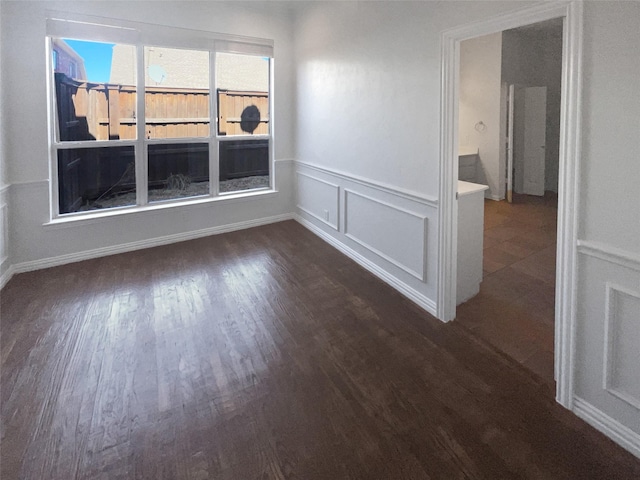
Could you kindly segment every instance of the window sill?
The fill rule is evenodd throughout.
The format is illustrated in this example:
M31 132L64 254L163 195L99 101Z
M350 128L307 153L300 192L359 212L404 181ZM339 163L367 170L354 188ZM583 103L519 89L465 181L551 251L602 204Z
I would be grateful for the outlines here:
M89 213L84 213L70 214L53 219L43 224L44 227L51 228L63 228L100 223L106 220L110 220L133 214L141 214L148 213L159 214L171 209L187 207L202 207L217 203L234 203L261 199L274 196L278 194L278 190L272 189L264 189L262 190L253 190L245 192L232 193L219 195L215 197L201 197L193 198L177 201L171 201L155 203L142 206L136 206L115 208L101 211L93 211Z

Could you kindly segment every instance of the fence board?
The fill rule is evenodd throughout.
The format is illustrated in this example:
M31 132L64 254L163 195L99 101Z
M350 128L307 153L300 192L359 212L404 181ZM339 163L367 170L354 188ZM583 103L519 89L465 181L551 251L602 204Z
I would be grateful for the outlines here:
M76 81L61 75L56 79L57 85L65 83L66 87L60 87L60 95L68 97L70 107L65 110L59 107L61 119L67 122L86 121L87 138L76 138L81 140L135 139L137 134L136 123L138 116L136 110L136 87L130 85L98 84ZM205 137L210 135L209 91L205 89L185 89L157 86L145 88L145 108L146 112L145 131L146 138L175 138L200 136ZM260 111L260 120L253 134L269 134L269 100L267 92L251 92L218 90L218 134L223 135L245 135L250 133L242 130L241 125L242 112L249 106L255 105ZM59 106L66 101L59 97L58 102Z

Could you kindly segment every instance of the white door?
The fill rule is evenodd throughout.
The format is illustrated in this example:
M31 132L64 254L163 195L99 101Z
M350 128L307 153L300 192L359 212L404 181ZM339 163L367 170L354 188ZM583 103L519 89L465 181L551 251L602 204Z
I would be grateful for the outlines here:
M545 189L545 159L546 125L546 87L526 87L524 93L524 133L523 170L523 188L522 193L532 195L543 196Z

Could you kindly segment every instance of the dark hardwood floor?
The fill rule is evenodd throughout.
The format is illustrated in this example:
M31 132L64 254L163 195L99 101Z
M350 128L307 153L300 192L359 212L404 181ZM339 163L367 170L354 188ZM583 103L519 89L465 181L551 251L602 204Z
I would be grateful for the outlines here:
M548 191L544 197L514 194L514 202L485 200L485 218L483 264L483 278L478 295L458 307L456 319L479 336L545 380L554 388L554 318L555 314L557 195Z
M18 275L10 281L1 294L1 479L229 479L238 480L269 479L640 479L640 461L554 402L551 387L458 322L442 324L293 221Z

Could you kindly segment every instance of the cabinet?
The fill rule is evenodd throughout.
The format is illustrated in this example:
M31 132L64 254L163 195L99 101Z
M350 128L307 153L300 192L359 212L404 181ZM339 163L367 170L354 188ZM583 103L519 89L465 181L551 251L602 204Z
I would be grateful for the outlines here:
M467 182L477 182L478 155L478 149L474 149L469 147L459 147L458 157L459 159L459 168L458 179Z
M462 181L458 181L458 227L457 250L457 282L456 305L463 303L476 295L479 291L483 273L483 242L484 220L484 192L489 186Z

